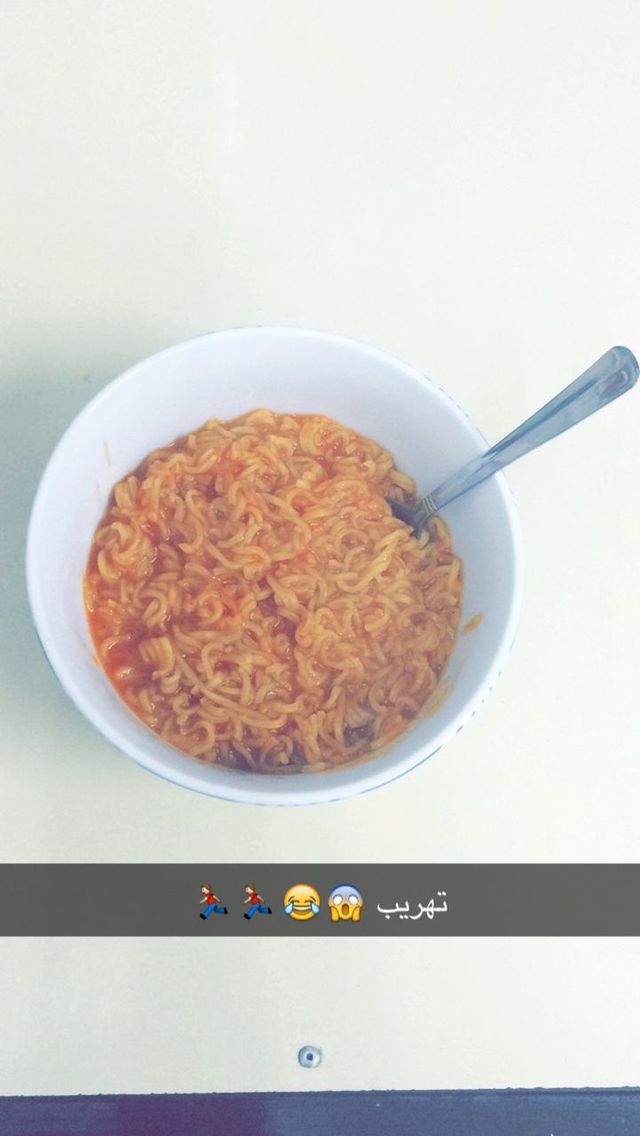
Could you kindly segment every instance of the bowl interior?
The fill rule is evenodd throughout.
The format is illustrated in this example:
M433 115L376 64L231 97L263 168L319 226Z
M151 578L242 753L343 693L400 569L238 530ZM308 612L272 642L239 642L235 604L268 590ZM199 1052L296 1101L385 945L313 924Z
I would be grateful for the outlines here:
M65 688L81 710L115 744L151 770L188 787L226 798L263 803L304 803L339 798L391 780L437 750L478 705L496 679L513 638L520 600L520 553L517 520L504 477L495 477L448 508L445 513L464 572L462 624L480 612L483 620L471 634L460 634L446 672L446 697L381 756L340 772L269 777L208 767L173 751L137 720L115 694L96 662L83 608L81 582L93 533L114 483L136 466L148 452L201 425L208 417L229 418L255 408L326 414L383 444L426 491L486 446L479 433L446 394L406 365L369 347L334 337L286 329L250 329L205 335L141 362L103 390L72 423L56 449L43 476L33 508L27 551L28 586L36 626L45 651Z

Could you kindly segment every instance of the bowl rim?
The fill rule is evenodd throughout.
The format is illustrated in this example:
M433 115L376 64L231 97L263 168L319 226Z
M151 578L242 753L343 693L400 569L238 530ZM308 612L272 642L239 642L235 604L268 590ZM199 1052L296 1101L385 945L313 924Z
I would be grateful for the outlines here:
M123 739L108 717L95 709L49 631L46 606L39 587L38 556L38 531L42 518L48 478L68 440L99 408L101 404L143 369L173 355L178 356L188 347L205 340L293 337L315 340L356 351L404 373L419 385L429 387L452 408L482 452L489 444L464 410L447 391L403 359L370 344L340 335L307 328L257 325L209 331L174 344L137 361L101 388L69 423L52 452L40 476L30 514L26 542L26 584L32 619L40 645L57 679L78 710L114 747L145 769L174 784L212 797L240 803L265 806L304 805L335 802L390 784L435 755L472 718L495 685L511 651L521 612L524 588L524 552L521 526L512 492L502 471L493 476L505 510L512 543L513 565L513 586L505 627L482 683L471 693L450 723L442 727L425 750L418 746L410 755L390 765L383 764L387 755L371 758L342 770L286 777L249 774L199 764L185 756L184 771L166 767L161 754L155 755ZM239 777L252 780L243 785Z

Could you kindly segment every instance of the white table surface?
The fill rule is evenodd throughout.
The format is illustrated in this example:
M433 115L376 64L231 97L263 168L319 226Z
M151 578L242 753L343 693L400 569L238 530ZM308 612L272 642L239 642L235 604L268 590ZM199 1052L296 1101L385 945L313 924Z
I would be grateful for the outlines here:
M637 718L640 554L637 391L513 468L510 476L523 522L527 563L526 597L516 647L499 685L468 728L425 766L383 790L337 805L295 810L246 808L191 794L144 773L97 735L68 702L38 650L26 606L22 561L26 520L39 473L62 429L89 398L124 367L151 352L208 329L260 323L318 327L370 341L405 358L448 388L490 439L497 439L616 342L640 351L640 6L636 2L467 0L215 2L211 0L2 0L0 363L2 648L0 654L0 859L7 861L637 861L640 857L640 743ZM42 1093L638 1084L638 943L630 939L354 941L0 940L0 1093ZM314 1072L298 1068L296 1050L305 1042L322 1045L327 1058Z

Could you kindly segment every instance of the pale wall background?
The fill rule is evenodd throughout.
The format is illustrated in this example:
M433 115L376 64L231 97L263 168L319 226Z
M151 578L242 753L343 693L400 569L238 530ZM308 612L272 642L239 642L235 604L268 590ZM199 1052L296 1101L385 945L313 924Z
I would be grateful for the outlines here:
M617 341L640 351L640 82L640 7L636 2L466 0L217 2L213 0L2 0L0 361L2 649L0 653L0 856L3 860L614 861L639 859L638 580L640 565L637 391L513 469L510 478L522 517L528 558L525 606L516 647L497 689L467 729L434 759L395 785L341 805L287 811L240 807L187 793L140 770L99 737L67 701L36 647L25 600L22 557L27 516L39 473L59 434L81 406L119 371L148 353L205 330L260 322L312 326L361 338L403 356L450 390L490 439L497 439ZM640 1052L637 942L616 940L333 941L0 940L0 1093L638 1084ZM298 1069L295 1052L306 1041L323 1046L327 1059L316 1072Z

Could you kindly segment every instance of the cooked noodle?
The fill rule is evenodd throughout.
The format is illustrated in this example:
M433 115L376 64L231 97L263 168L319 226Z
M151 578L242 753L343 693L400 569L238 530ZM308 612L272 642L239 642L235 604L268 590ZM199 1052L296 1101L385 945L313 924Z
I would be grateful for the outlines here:
M150 454L136 471L117 483L94 537L85 579L85 606L101 666L126 704L169 744L206 762L263 773L328 769L374 754L399 735L425 706L452 649L460 616L462 573L445 524L436 518L419 539L392 514L385 497L405 502L415 494L414 482L395 468L391 455L375 442L326 417L255 411L228 422L212 420L187 436Z

